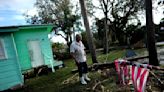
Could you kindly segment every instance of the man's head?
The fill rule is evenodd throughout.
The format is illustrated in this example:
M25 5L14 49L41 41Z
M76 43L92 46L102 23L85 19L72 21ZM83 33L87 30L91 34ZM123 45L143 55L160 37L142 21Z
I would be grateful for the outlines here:
M80 34L77 34L76 37L76 41L78 42L82 40L82 38Z

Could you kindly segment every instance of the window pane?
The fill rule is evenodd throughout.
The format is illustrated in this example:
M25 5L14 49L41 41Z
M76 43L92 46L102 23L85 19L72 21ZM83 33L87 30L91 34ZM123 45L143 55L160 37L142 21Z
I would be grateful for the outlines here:
M4 40L0 39L0 59L5 59L5 53L4 48L3 41Z

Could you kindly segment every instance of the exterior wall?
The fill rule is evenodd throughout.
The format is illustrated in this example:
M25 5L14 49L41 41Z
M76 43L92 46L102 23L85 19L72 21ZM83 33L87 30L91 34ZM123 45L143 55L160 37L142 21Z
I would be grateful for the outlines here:
M7 57L6 59L0 59L0 91L5 90L16 85L24 83L23 82L23 81L20 69L18 62L18 60L16 50L14 46L14 45L13 41L14 43L13 36L12 37L11 33L0 33L0 37L4 40L4 46Z
M46 27L40 26L41 27L36 26L38 27L21 27L20 26L19 31L15 32L14 35L15 40L18 53L19 60L20 62L21 70L25 70L30 69L32 68L30 59L30 55L28 49L28 43L27 45L28 40L38 40L40 41L41 49L42 54L43 52L44 60L45 64L48 65L50 64L50 59L53 60L52 52L49 39L48 38L48 33L51 31L48 29L52 29L50 27Z

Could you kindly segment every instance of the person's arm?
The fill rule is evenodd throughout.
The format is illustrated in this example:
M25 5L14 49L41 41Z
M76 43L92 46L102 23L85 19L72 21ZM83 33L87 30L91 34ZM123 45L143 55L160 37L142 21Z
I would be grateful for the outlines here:
M72 57L78 65L79 61L77 59L76 61L75 54L72 52L70 53Z
M70 53L73 59L75 60L76 64L78 64L79 63L77 59L76 61L75 54L75 49L73 44L71 44L70 49Z
M80 43L82 43L82 47L84 51L84 55L86 56L86 48L82 42Z

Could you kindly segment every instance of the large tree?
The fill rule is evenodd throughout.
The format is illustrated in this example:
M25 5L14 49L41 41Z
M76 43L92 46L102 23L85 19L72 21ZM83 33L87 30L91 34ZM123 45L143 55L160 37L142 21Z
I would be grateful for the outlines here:
M54 24L54 28L53 31L55 31L56 35L61 35L66 41L68 46L70 46L70 45L72 41L72 36L71 36L74 31L75 30L72 30L74 26L74 24L77 24L77 20L81 19L80 18L80 16L76 14L73 14L72 10L73 6L70 1L72 0L36 0L35 7L37 8L38 14L38 15L31 16L27 15L26 14L27 21L28 23L33 24ZM58 33L60 32L57 31L61 31L65 34L63 35Z
M54 24L54 30L56 34L57 35L61 35L66 41L68 46L70 46L71 41L72 43L72 38L71 38L72 33L75 33L75 31L82 31L82 24L80 18L81 20L81 16L79 2L76 0L36 0L36 2L34 6L38 9L37 10L38 14L33 16L32 16L25 14L24 14L26 18L27 22L27 23L34 24ZM91 2L93 0L87 0L86 4L87 8L87 13L89 16L93 15L94 11L93 10L93 6ZM61 31L65 34L58 34L61 33L57 31Z
M142 0L99 0L100 4L100 5L95 7L98 9L99 9L103 10L104 14L104 15L106 22L104 23L109 25L106 27L104 25L104 27L106 30L108 26L108 30L110 34L110 36L113 34L116 34L116 37L120 44L122 45L126 43L126 39L124 38L126 33L126 29L130 23L131 24L134 20L136 24L140 22L138 18L138 12L139 14L142 10L143 12L144 6L144 1ZM100 20L104 20L104 18L102 19ZM105 35L104 37L106 37ZM113 37L111 37L109 37L111 38Z
M152 0L146 0L146 22L147 36L147 40L149 55L149 64L154 65L159 65L159 64L157 56L157 52L155 44L155 30L153 21L152 10Z
M80 5L81 7L81 11L83 18L85 27L87 34L87 40L91 54L92 58L92 62L95 63L97 63L96 52L95 53L95 48L93 44L93 36L89 26L89 23L87 15L87 11L85 5L85 1L83 0L79 0Z
M108 14L110 6L109 4L109 0L99 0L101 7L103 11L105 17L104 22L105 27L104 38L104 53L108 53L108 49L109 51L108 47L109 47L108 44L109 46L108 41Z

